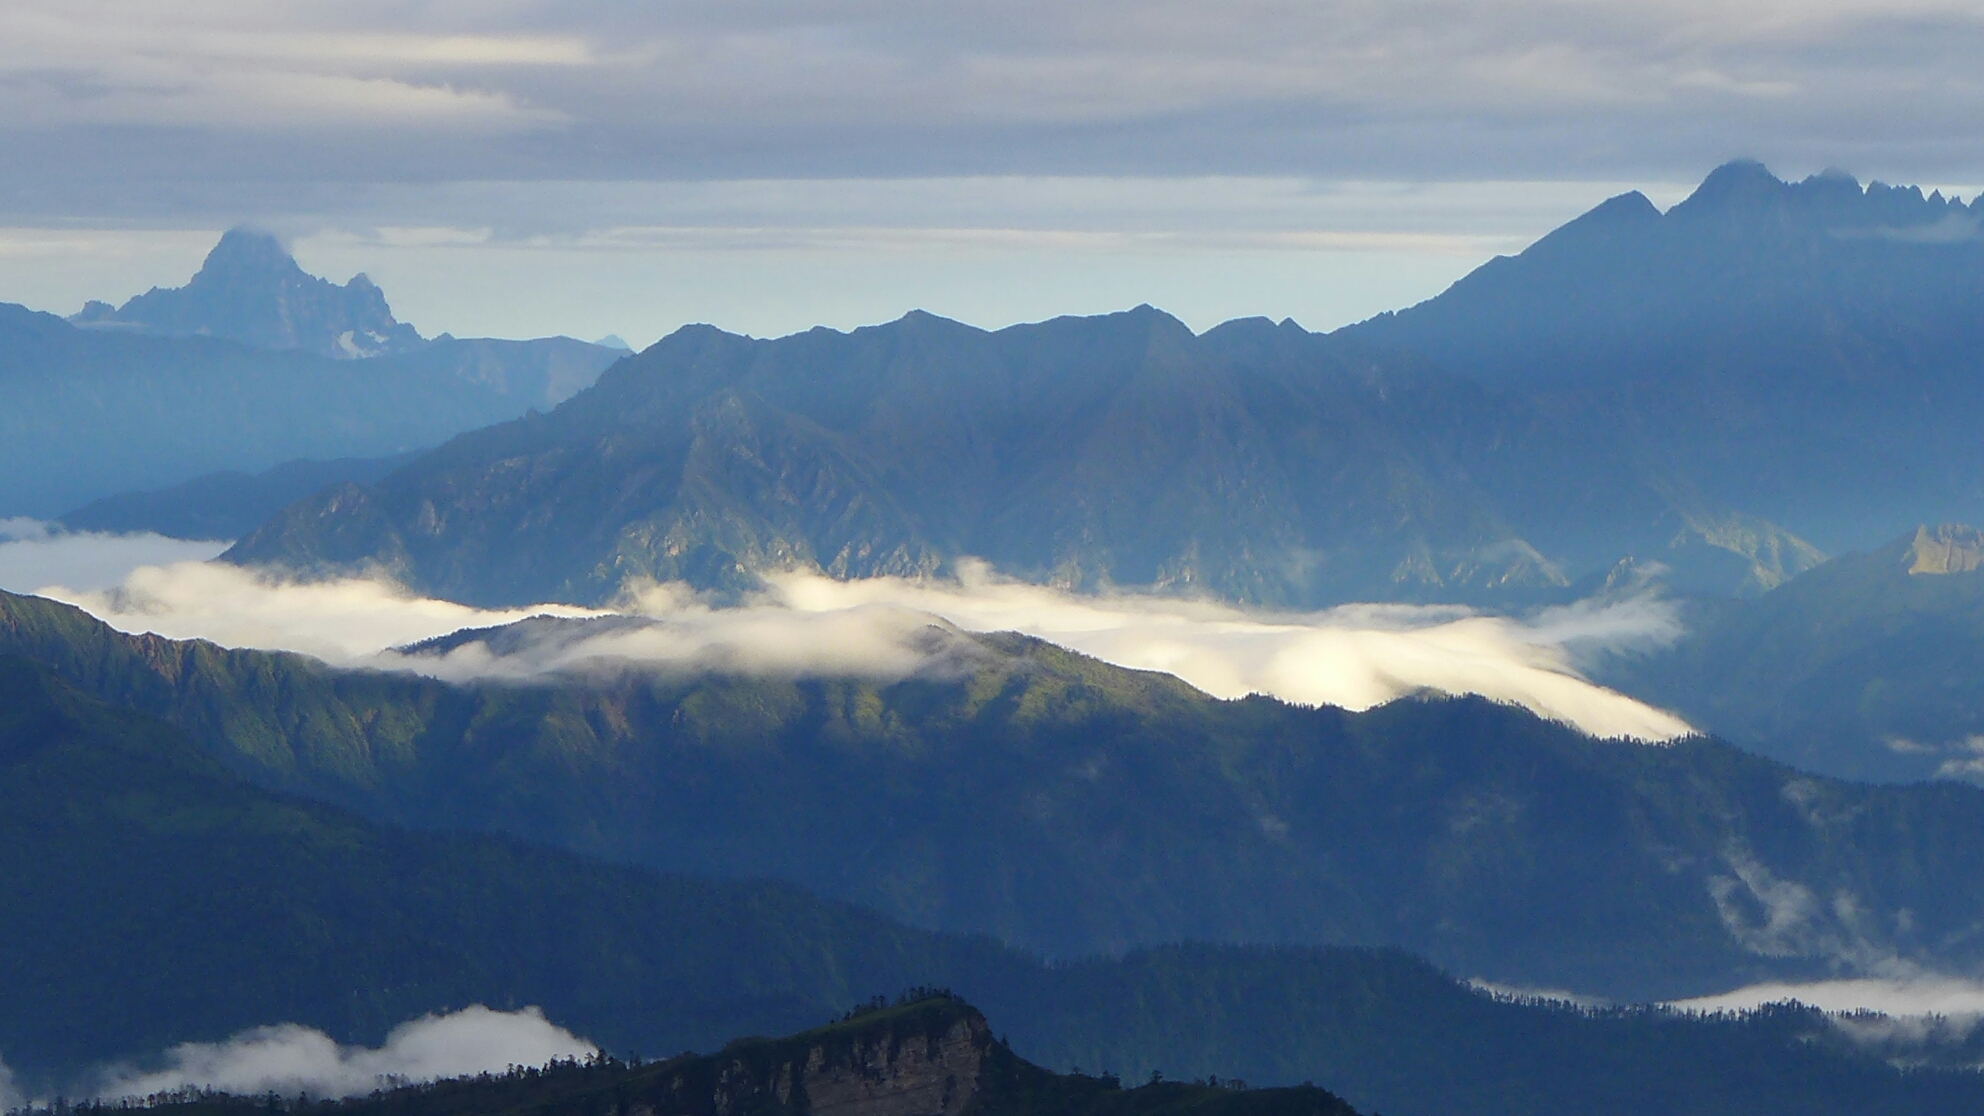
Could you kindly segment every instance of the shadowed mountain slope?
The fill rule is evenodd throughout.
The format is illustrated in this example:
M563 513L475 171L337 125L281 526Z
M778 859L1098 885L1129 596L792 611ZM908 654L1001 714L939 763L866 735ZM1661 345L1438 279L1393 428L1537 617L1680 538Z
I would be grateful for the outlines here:
M402 1018L477 1002L505 1009L532 1003L611 1050L713 1048L731 1034L790 1031L865 1001L874 989L946 983L988 1006L1022 1056L1059 1068L1245 1077L1266 1085L1322 1080L1369 1111L1431 1116L1457 1109L1494 1116L1601 1111L1637 1116L1683 1111L1822 1114L1964 1111L1980 1104L1978 1075L1895 1071L1813 1011L1706 1020L1658 1011L1588 1012L1489 1000L1407 956L1379 951L1177 947L1054 969L985 941L917 931L777 885L660 878L481 836L407 833L255 789L226 773L169 724L92 700L24 659L0 658L0 980L0 1048L31 1090L76 1078L86 1065L118 1056L141 1061L177 1041L219 1039L253 1025L287 1021L321 1028L341 1041L374 1044ZM711 1081L697 1070L743 1063L727 1080L748 1089L752 1071L801 1050L813 1109L900 1077L905 1092L988 1068L986 1100L1091 1099L1096 1116L1146 1111L1332 1112L1334 1103L1317 1089L1278 1098L1173 1084L1120 1093L1107 1079L1054 1080L1017 1060L962 1004L925 1001L782 1041L730 1044L711 1062L670 1062L622 1079L613 1068L426 1088L297 1111L524 1112L561 1096L593 1106L643 1081L680 1074L685 1095ZM816 1047L865 1051L862 1073L838 1077ZM208 1097L174 1111L239 1112L241 1104ZM935 1029L935 1048L912 1043Z
M1871 553L1838 557L1758 599L1698 606L1691 615L1688 635L1672 649L1641 659L1620 659L1608 665L1608 682L1684 713L1692 723L1801 767L1846 777L1897 781L1943 777L1976 780L1984 776L1984 555L1984 539L1974 527L1923 527Z
M331 491L292 507L231 551L231 560L317 570L384 565L424 592L472 602L603 601L640 577L736 589L761 570L800 564L843 576L927 573L972 554L1018 576L1074 586L1143 585L1291 605L1374 598L1523 600L1562 592L1570 575L1599 572L1636 546L1665 555L1675 540L1698 539L1730 517L1642 470L1615 445L1587 430L1551 427L1520 398L1486 391L1406 359L1377 361L1357 345L1258 320L1234 322L1198 337L1164 313L1141 310L986 332L919 313L846 335L823 329L767 342L689 326L621 365L553 412L463 436L371 488ZM1739 557L1727 588L1747 577L1754 554ZM1763 555L1774 571L1800 555Z
M232 768L267 786L313 795L397 824L498 831L659 870L785 879L929 928L981 932L1062 957L1177 940L1401 945L1472 977L1638 999L1707 993L1765 977L1857 972L1892 959L1963 972L1984 964L1984 946L1967 930L1984 916L1984 793L1966 786L1864 787L1809 776L1705 739L1663 747L1599 740L1481 700L1403 701L1359 715L1263 700L1213 701L1167 676L1122 670L1022 637L933 633L945 669L895 682L686 676L626 670L456 686L405 674L335 671L309 659L118 634L66 605L0 596L0 650L29 655L90 692L176 721Z
M1977 206L1830 172L1795 184L1780 181L1759 164L1739 161L1715 170L1693 195L1664 214L1637 193L1614 198L1514 257L1493 260L1426 303L1345 329L1341 334L1381 348L1410 350L1479 383L1522 391L1558 422L1592 423L1632 443L1640 460L1689 486L1711 507L1731 507L1782 524L1828 550L1867 549L1917 523L1984 519L1984 458L1975 453L1975 417L1984 406L1984 245Z
M311 571L383 565L425 592L478 603L601 602L643 577L735 590L769 567L810 566L841 576L927 572L972 555L1020 577L1075 586L1137 585L1297 607L1372 598L1527 604L1595 583L1623 557L1661 565L1675 588L1718 596L1762 593L1840 549L1863 549L1915 523L1984 518L1984 469L1970 426L1984 404L1984 247L1971 206L1833 175L1785 184L1756 164L1729 164L1666 214L1635 194L1612 200L1514 257L1489 263L1431 302L1319 338L1289 323L1238 320L1199 336L1152 309L985 332L920 314L848 334L821 329L769 342L685 327L552 412L467 435L372 487L324 493L290 508L241 543L232 558Z

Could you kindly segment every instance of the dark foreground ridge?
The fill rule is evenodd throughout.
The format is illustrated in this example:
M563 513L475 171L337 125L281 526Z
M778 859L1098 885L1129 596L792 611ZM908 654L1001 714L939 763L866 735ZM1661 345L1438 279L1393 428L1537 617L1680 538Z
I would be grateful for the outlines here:
M1984 1034L1926 1048L1874 1018L1855 1030L1804 1007L1705 1017L1658 1008L1585 1009L1487 996L1397 951L1184 945L1052 966L984 939L929 933L777 884L670 877L599 864L485 835L407 832L253 788L230 774L172 725L91 699L28 661L0 655L0 1000L0 1049L22 1094L90 1096L105 1064L146 1065L179 1042L214 1042L275 1021L318 1028L339 1043L378 1045L400 1021L473 1003L507 1010L529 1005L609 1051L711 1050L735 1034L779 1034L845 1011L878 989L946 986L987 1007L1026 1057L1047 1068L1107 1070L1125 1078L1237 1076L1262 1085L1319 1081L1365 1111L1396 1116L1730 1113L1758 1116L1915 1116L1927 1112L1984 1112L1984 1073L1930 1069L1984 1063ZM975 1056L1006 1077L980 1075L980 1106L943 1116L1037 1112L1138 1116L1219 1106L1223 1092L1114 1090L1025 1068L974 1030ZM584 1112L590 1116L642 1116L629 1099L645 1068L625 1067L622 1078L606 1071L566 1089L557 1074L510 1097L488 1082L404 1095L406 1114ZM727 1046L761 1090L718 1116L789 1116L792 1093L778 1097L777 1073L811 1043ZM682 1061L685 1082L714 1081L719 1062ZM831 1090L795 1071L814 1111ZM719 1111L648 1106L653 1116ZM877 1116L924 1116L907 1106Z
M652 1065L605 1056L440 1082L395 1088L344 1101L297 1101L287 1107L294 1116L589 1116L1357 1116L1340 1097L1313 1085L1252 1090L1240 1082L1163 1082L1154 1076L1148 1084L1125 1089L1116 1077L1055 1073L1018 1057L975 1008L945 992L918 992L891 1007L859 1012L834 1024L781 1039L741 1038L714 1055L686 1054ZM271 1097L200 1093L160 1095L135 1102L150 1111L178 1116L229 1116L270 1111Z

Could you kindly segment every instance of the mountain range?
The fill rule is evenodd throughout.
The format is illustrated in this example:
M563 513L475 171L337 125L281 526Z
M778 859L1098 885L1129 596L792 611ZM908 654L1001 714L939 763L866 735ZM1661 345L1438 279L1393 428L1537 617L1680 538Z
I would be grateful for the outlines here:
M364 490L327 492L288 510L239 544L230 560L310 570L382 566L423 592L476 603L609 600L630 577L726 589L748 584L758 570L798 565L845 576L936 573L969 554L1020 577L1076 587L1147 586L1286 606L1356 599L1560 599L1576 578L1598 577L1635 543L1725 589L1773 583L1817 560L1817 552L1764 523L1678 505L1610 445L1548 426L1522 398L1486 390L1407 357L1380 361L1355 344L1264 321L1236 321L1197 337L1169 315L1148 309L986 332L918 313L873 329L755 341L705 327L686 328L626 362L553 412L465 435ZM1594 537L1621 500L1648 529ZM1566 477L1578 492L1538 492Z
M1984 299L1984 209L1910 187L1863 186L1838 171L1787 184L1753 161L1719 167L1686 200L1663 213L1637 192L1612 199L1511 258L1492 260L1433 300L1340 331L1370 345L1409 350L1479 384L1519 389L1557 422L1595 424L1608 437L1629 438L1635 456L1714 507L1730 507L1784 526L1827 551L1868 549L1923 522L1978 521L1984 505L1984 468L1974 451L1973 420L1984 400L1977 355L1984 340L1977 308Z
M1975 518L1984 508L1984 470L1967 451L1984 381L1974 373L1981 262L1970 210L1941 198L1828 175L1788 185L1754 164L1730 164L1664 215L1637 193L1613 199L1513 258L1492 261L1428 303L1325 336L1259 319L1230 322L1199 336L1155 309L983 331L921 314L847 334L821 329L767 342L689 326L625 363L553 412L467 434L371 486L298 504L240 543L230 559L307 570L383 566L425 593L484 603L609 600L630 577L734 588L764 569L796 565L844 576L933 573L971 555L1022 578L1080 587L1141 586L1303 608L1356 599L1455 600L1509 606L1574 596L1629 558L1684 592L1736 597L1767 591L1838 550L1869 547L1914 524Z
M1977 1110L1984 1031L1777 1007L1731 1017L1540 1002L1528 988L1633 1004L1827 977L1963 978L1983 971L1984 749L1974 665L1984 644L1984 518L1984 466L1973 452L1982 269L1976 207L1829 173L1792 184L1737 162L1666 212L1629 193L1417 306L1329 334L1248 318L1198 334L1154 308L986 331L916 312L882 326L760 340L693 325L632 356L573 341L424 340L362 275L343 287L305 274L271 237L231 231L189 284L63 319L0 306L0 514L61 515L68 529L224 536L261 581L383 570L417 593L480 605L610 604L649 580L683 582L717 608L781 570L920 578L979 567L1080 592L1130 588L1300 610L1349 601L1459 602L1505 610L1624 596L1681 618L1674 643L1590 665L1604 682L1674 709L1705 732L1660 745L1597 738L1488 700L1426 692L1364 711L1205 695L1171 675L1123 669L1026 636L914 621L904 671L753 669L749 657L675 666L538 653L681 633L640 614L530 619L404 646L354 670L295 655L121 632L66 604L0 594L0 1054L36 1089L79 1080L91 1066L286 1020L362 1043L425 1011L534 1004L613 1049L664 1051L799 1029L906 986L949 986L1014 1030L1009 1049L953 996L896 1005L1040 1067L1315 1081L1364 1112L1900 1112ZM1054 1082L1108 1106L1246 1107L1214 1091L1150 1092ZM494 1079L350 1104L537 1103ZM560 1104L591 1105L639 1082L578 1077ZM672 1062L698 1089L714 1062Z

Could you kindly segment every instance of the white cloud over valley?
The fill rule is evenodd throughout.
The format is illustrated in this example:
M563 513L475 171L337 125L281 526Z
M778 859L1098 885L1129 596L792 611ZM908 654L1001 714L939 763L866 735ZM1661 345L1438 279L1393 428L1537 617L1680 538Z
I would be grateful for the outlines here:
M766 589L741 605L718 608L681 586L653 585L630 596L620 613L628 621L530 628L492 646L476 641L443 654L401 654L391 649L464 629L496 627L539 615L598 620L611 614L559 605L488 611L419 597L387 581L361 579L297 583L221 564L190 562L135 569L113 588L88 589L49 585L41 593L85 608L118 629L309 653L343 665L405 669L456 680L486 677L516 678L629 663L662 669L733 671L790 676L842 675L900 677L949 661L957 649L929 639L933 623L974 631L1018 631L1127 667L1167 672L1216 697L1263 693L1292 701L1360 709L1419 692L1470 693L1517 704L1598 735L1665 741L1690 731L1680 718L1584 680L1575 666L1578 657L1659 645L1678 637L1680 627L1668 606L1642 599L1550 611L1522 621L1447 607L1360 605L1307 614L1267 614L1214 603L1144 595L1078 595L1001 578L984 566L967 565L960 580L837 580L801 572L772 577Z
M227 542L174 539L150 533L123 535L59 531L35 519L0 519L0 589L28 593L40 586L59 583L81 590L94 590L117 585L135 569L147 566L202 561L214 557L227 547Z

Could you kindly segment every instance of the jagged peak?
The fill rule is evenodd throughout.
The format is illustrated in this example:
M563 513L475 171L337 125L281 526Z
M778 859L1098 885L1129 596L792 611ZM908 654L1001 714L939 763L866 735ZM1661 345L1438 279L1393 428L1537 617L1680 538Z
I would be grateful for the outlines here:
M1925 196L1918 185L1893 185L1877 180L1863 186L1853 174L1832 167L1794 183L1779 179L1761 163L1744 159L1715 169L1690 197L1670 210L1668 216L1683 221L1753 222L1767 214L1794 227L1828 235L1855 237L1873 236L1907 242L1939 243L1970 239L1976 231L1966 226L1925 231L1943 222L1964 221L1969 207L1936 191Z

